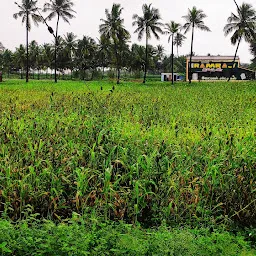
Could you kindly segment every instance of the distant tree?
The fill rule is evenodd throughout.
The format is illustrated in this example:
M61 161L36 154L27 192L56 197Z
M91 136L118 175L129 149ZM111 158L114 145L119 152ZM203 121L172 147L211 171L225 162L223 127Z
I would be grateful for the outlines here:
M53 69L53 65L54 66L52 61L54 58L54 50L52 46L53 45L47 44L43 44L42 49L42 65L43 69L47 70L49 67L49 69ZM46 71L46 75L47 77L47 73Z
M252 42L253 38L251 31L254 31L256 27L255 18L255 11L252 6L251 4L244 3L239 7L237 7L237 14L231 13L231 16L228 18L227 23L224 28L224 32L225 36L226 36L232 33L231 40L231 44L235 45L236 43L237 45L233 62L235 62L240 43L243 38L247 42ZM231 71L229 76L228 81L230 81L231 75Z
M176 45L177 49L177 57L179 57L179 53L178 48L181 47L182 47L183 43L186 38L182 33L178 32L174 38L174 45Z
M85 74L86 70L92 70L92 76L93 78L93 74L96 64L95 66L97 55L97 45L94 39L90 37L86 36L85 36L80 40L78 40L78 43L75 55L76 64L80 71L80 75L82 80L86 79L85 78Z
M69 20L75 17L74 15L75 11L71 8L75 5L74 4L71 0L50 0L50 2L49 3L45 3L44 8L44 12L50 12L50 13L47 18L48 20L52 20L53 18L57 17L56 29L55 34L55 50L54 57L55 63L54 67L55 71L55 83L57 83L57 52L58 40L58 36L59 22L61 17L65 22L69 23Z
M135 44L135 43L131 46L130 59L129 57L130 68L135 74L136 78L140 78L140 73L143 69L144 71L145 59L145 47L141 45Z
M104 77L104 71L106 67L107 67L110 62L111 56L111 46L110 39L104 35L101 35L99 40L98 38L98 53L99 63L102 68L102 80Z
M144 4L142 7L143 15L139 16L136 14L133 15L134 22L132 24L133 26L137 26L137 28L134 32L134 33L138 33L138 39L141 41L145 33L146 37L146 42L145 59L144 76L143 83L147 82L146 81L147 72L148 66L148 42L150 38L151 40L151 33L157 38L155 39L160 39L159 34L163 34L161 27L164 25L160 22L161 18L161 17L158 9L154 8L150 5Z
M5 49L2 43L0 41L0 71L2 71L3 65L3 53Z
M250 51L253 56L253 59L250 61L253 62L249 65L249 69L250 68L254 70L256 69L256 42L254 41L253 40L250 44Z
M156 51L156 55L154 56L155 62L155 69L157 69L157 73L160 74L160 70L162 67L162 62L165 55L164 51L165 53L165 51L164 47L161 45L157 45L155 49Z
M39 64L39 60L40 50L38 43L34 40L29 44L29 56L30 68L32 68L33 72L33 79L34 77L34 71L35 69L39 70L38 68Z
M59 75L60 77L60 73L61 71L64 76L64 70L65 70L69 68L69 53L67 48L66 47L65 41L63 37L59 35L57 38L57 61L58 65Z
M14 53L14 56L15 68L20 70L20 73L21 77L19 78L23 79L23 72L26 66L26 51L25 47L21 44L18 48L17 47Z
M150 71L155 74L156 72L157 63L158 59L158 53L157 48L152 45L149 44L148 47L148 71Z
M175 69L177 73L184 74L186 73L186 56L181 56L177 57L174 57L174 69ZM169 72L171 68L171 57L169 56L170 57L165 56L162 62L162 68L163 72Z
M163 46L164 45L157 45L156 48L156 55L158 59L158 60L162 60L164 56L164 52L165 50Z
M174 39L177 34L179 31L181 27L181 25L180 24L173 21L169 22L171 23L166 23L165 26L165 33L170 36L168 36L168 43L172 42L171 59L172 75L172 85L174 82L174 78L173 80L174 74L174 52Z
M101 19L102 23L99 28L99 31L101 35L103 35L110 40L113 45L115 56L115 61L117 72L117 84L121 83L120 82L121 57L123 45L129 40L130 36L129 32L125 29L124 24L124 19L121 18L121 16L123 9L120 4L113 4L111 11L110 13L108 9L105 9L106 19Z
M26 50L27 54L26 59L27 57L26 70L26 82L28 82L29 78L29 51L28 47L29 43L28 34L31 29L31 20L33 21L36 26L38 26L38 23L42 20L40 15L36 14L37 10L38 12L37 4L37 0L33 1L34 0L22 0L21 4L15 3L19 8L19 12L14 14L13 16L15 19L20 18L22 18L22 23L26 23Z
M5 50L2 55L3 67L3 69L6 73L7 71L8 77L9 77L13 63L13 60L14 56L12 52L10 50L6 49Z
M0 53L3 53L5 49L5 48L1 42L0 43Z
M194 33L194 29L197 28L203 31L207 31L210 32L210 30L204 23L203 19L207 17L204 13L203 10L198 9L194 6L193 8L188 10L188 14L185 16L183 16L186 22L183 27L185 31L185 35L190 29L192 29L191 48L190 54L189 73L189 83L191 83L192 77L191 67L192 63L193 49Z
M74 33L70 32L72 33L67 33L64 37L64 49L66 53L67 57L66 69L67 68L71 70L71 77L72 79L72 74L74 67L74 57L77 46L77 37Z

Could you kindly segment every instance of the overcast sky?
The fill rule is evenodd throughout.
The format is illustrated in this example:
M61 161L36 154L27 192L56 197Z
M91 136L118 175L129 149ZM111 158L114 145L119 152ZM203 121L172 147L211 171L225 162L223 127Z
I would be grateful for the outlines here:
M145 3L152 3L153 7L159 8L162 18L163 23L173 20L182 24L185 22L182 16L186 15L189 8L195 6L203 10L208 17L205 20L205 24L210 27L212 32L207 32L195 31L194 52L198 55L205 55L209 53L213 55L234 55L235 47L230 44L230 37L224 37L223 28L231 12L235 12L236 10L233 0L140 0L73 0L75 4L74 9L77 13L75 19L71 20L70 25L61 21L59 33L62 35L68 32L74 32L80 38L84 35L90 36L95 39L99 37L98 30L101 18L105 18L105 8L111 9L112 3L120 3L123 8L123 16L126 28L130 31L132 37L130 41L138 43L137 35L132 32L136 29L132 25L132 16L136 13L140 15L142 14L141 6ZM21 25L21 20L15 20L12 15L19 10L12 0L0 0L1 7L0 22L0 40L6 48L14 50L19 44L25 44L25 25ZM33 25L30 35L30 40L35 40L40 43L48 43L52 41L52 35L49 34L44 24L40 24L38 28ZM240 47L238 55L239 55L242 63L249 62L252 57L249 51L248 44L243 42ZM160 40L151 39L150 43L154 45L160 44L164 46L167 54L170 54L170 46L167 42L167 36L161 36ZM180 54L188 54L190 49L191 33L186 34L187 39L183 46L180 50ZM250 3L256 8L256 0L245 0L245 2ZM42 7L46 0L38 0L39 7ZM237 0L238 4L242 4L243 0ZM55 20L50 23L54 26ZM16 0L18 3L22 0Z

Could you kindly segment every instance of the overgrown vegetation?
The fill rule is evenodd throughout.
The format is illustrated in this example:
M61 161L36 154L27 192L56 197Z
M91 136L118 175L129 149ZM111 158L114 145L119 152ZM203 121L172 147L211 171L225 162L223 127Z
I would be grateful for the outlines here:
M256 88L253 82L211 83L198 83L191 86L181 83L174 87L161 83L150 82L147 86L126 82L117 87L114 82L60 82L57 86L46 81L29 83L25 86L21 81L10 80L3 83L0 88L1 127L0 134L0 212L2 219L21 220L32 214L37 214L37 219L49 219L53 221L62 222L71 218L74 212L93 222L112 221L123 221L130 224L139 224L145 228L160 226L164 223L173 226L188 225L192 227L206 226L211 229L221 225L231 230L238 230L246 227L253 230L256 223L256 138ZM56 230L64 227L59 225Z
M95 83L83 84L64 83L57 87L43 82L26 86L11 81L1 88L1 187L2 215L17 219L22 217L24 209L29 205L43 217L60 218L71 216L72 210L82 214L91 214L109 219L124 219L130 222L139 221L150 225L160 223L164 218L168 222L205 222L213 224L234 221L244 224L255 224L255 111L255 87L253 83L233 83L229 86L222 83L205 83L189 87L183 84L175 88L152 85L148 87L136 86L128 83L113 89L110 84Z
M0 221L0 252L3 255L14 255L18 256L33 255L56 255L60 256L75 255L118 255L138 255L136 256L146 255L150 256L157 255L180 255L184 256L195 255L210 255L208 256L227 255L233 256L242 255L255 255L255 253L241 235L234 236L226 232L222 232L216 231L210 232L206 229L191 230L187 229L170 229L164 226L158 229L143 230L138 227L122 223L116 224L111 223L101 224L94 223L90 226L86 225L79 217L75 217L74 220L57 225L47 220L44 224L39 224L34 220L31 222L21 222L20 225L13 225L6 221Z

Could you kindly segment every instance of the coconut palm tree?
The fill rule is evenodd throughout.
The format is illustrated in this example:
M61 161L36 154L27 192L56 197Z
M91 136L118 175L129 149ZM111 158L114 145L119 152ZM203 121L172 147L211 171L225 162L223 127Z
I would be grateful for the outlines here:
M110 40L113 45L114 49L115 57L117 72L117 84L121 83L120 82L121 57L121 52L123 45L130 37L130 36L129 32L125 29L124 24L124 19L121 18L121 16L123 9L120 4L113 4L111 11L111 12L107 9L105 9L106 19L101 19L102 23L99 27L99 31L101 35L103 35Z
M76 64L80 71L80 75L82 80L86 79L85 78L86 70L88 70L92 69L92 75L93 75L95 59L96 59L97 51L97 45L94 39L88 36L82 36L84 37L80 40L78 40L78 43L75 55Z
M45 70L46 70L46 79L47 77L47 70L50 69L52 70L53 69L53 65L52 61L54 56L54 52L53 47L49 44L43 44L42 49L42 65Z
M5 48L1 42L0 43L0 53L2 53L5 49Z
M162 61L161 60L163 59L165 50L163 45L157 45L156 48L156 53L158 60Z
M74 67L73 63L75 51L77 46L77 37L74 33L70 32L72 33L67 33L64 37L64 47L67 55L68 61L68 63L66 63L66 67L71 70L71 78L72 80L72 75Z
M141 45L136 44L134 43L131 47L130 59L129 63L130 65L130 69L135 73L135 77L138 78L140 78L140 75L141 69L142 71L145 66L145 47Z
M8 77L9 79L11 69L13 65L14 60L13 62L14 57L13 53L10 50L6 49L5 49L2 55L3 66L3 70L8 73Z
M188 10L188 14L185 16L183 16L186 22L183 27L185 31L185 35L190 29L192 29L191 48L190 54L189 71L189 83L191 83L192 77L191 69L193 50L194 32L195 28L197 28L203 31L207 31L209 32L211 31L204 23L203 19L207 17L201 9L198 9L194 6L193 8Z
M237 44L233 62L233 67L234 67L237 54L241 40L243 39L247 42L251 42L253 38L254 34L254 32L250 32L255 30L256 26L255 19L255 11L252 6L251 4L244 3L240 6L241 7L237 6L237 14L231 13L231 16L228 18L227 23L224 28L224 32L225 36L226 36L232 33L231 40L231 44L235 45ZM228 81L231 81L230 80L232 73L232 69L229 75Z
M186 38L182 33L178 32L174 38L174 45L176 45L177 49L177 57L179 57L179 53L178 48L181 47L182 47L183 43Z
M26 51L25 47L21 44L20 45L18 48L17 47L14 53L15 68L19 69L20 71L20 78L23 79L23 76L24 72L23 74L24 69L26 66Z
M50 12L50 13L46 19L48 20L52 20L53 18L57 17L56 29L55 34L55 52L54 56L55 64L55 83L57 83L57 54L58 36L59 22L61 17L65 22L69 23L69 19L71 19L75 17L74 15L75 11L71 8L75 5L74 4L71 0L50 0L50 2L49 3L45 3L43 12Z
M37 64L38 64L39 51L39 47L38 43L34 40L30 42L29 47L29 56L30 68L32 69L33 73L33 80L34 78L34 70L38 68Z
M109 63L109 61L111 57L111 49L110 45L111 45L109 38L108 38L103 35L102 34L98 40L98 48L99 46L98 56L99 62L102 68L102 80L104 77L104 72L105 68Z
M70 33L66 33L68 34L64 35L64 44L68 51L69 55L69 56L71 59L77 46L77 36L72 32Z
M169 35L168 39L168 43L170 43L170 41L172 41L172 45L171 58L172 74L172 84L174 84L174 78L173 80L174 74L174 66L173 64L174 56L173 52L174 48L174 38L176 34L177 34L181 27L181 25L180 24L173 21L169 22L171 23L166 23L165 26L165 34Z
M143 83L147 82L146 81L146 79L148 64L148 42L150 38L151 40L151 34L153 34L154 35L156 39L160 39L159 34L163 34L161 27L164 25L160 22L161 18L161 17L158 9L154 8L153 8L151 4L147 5L148 4L144 4L142 7L143 15L139 16L136 14L133 15L134 22L132 24L133 26L137 26L137 28L134 32L134 33L138 33L138 37L139 41L141 41L145 33L146 37L146 49L145 53L146 55L145 59L144 76Z
M22 19L22 23L25 23L26 25L26 82L28 82L29 76L29 45L28 40L29 42L28 35L28 34L31 29L31 20L33 21L36 26L38 26L38 23L43 20L42 19L40 15L36 14L37 10L38 12L37 4L37 0L22 0L21 4L18 4L16 1L15 3L19 8L19 12L14 14L13 17L16 19L20 18Z

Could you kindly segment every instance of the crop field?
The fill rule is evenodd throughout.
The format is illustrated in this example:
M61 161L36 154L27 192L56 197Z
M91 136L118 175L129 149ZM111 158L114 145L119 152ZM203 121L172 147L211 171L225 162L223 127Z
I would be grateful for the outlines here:
M36 220L45 219L60 223L78 216L92 223L118 221L147 228L162 226L163 222L167 226L211 227L224 226L230 229L245 227L255 227L256 223L256 85L252 82L218 82L189 84L179 83L173 87L162 83L154 82L145 85L129 82L125 82L118 86L111 82L73 82L63 81L56 84L45 81L34 81L26 85L20 80L8 80L0 85L0 204L0 217L11 222L24 220L32 215ZM144 255L135 253L130 255ZM190 255L185 253L176 255Z

